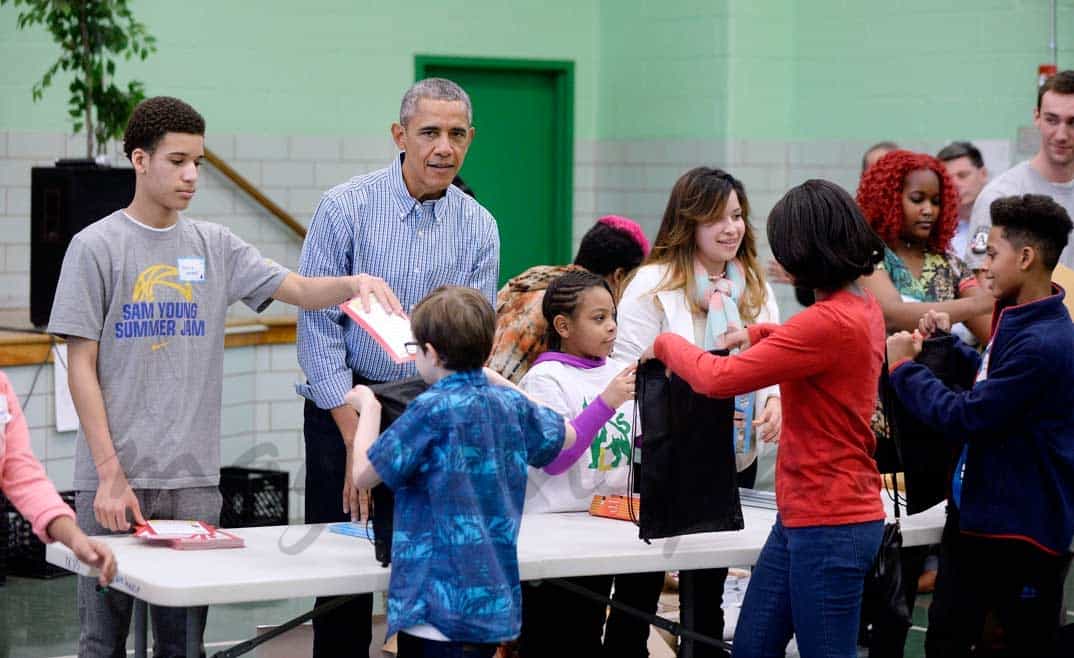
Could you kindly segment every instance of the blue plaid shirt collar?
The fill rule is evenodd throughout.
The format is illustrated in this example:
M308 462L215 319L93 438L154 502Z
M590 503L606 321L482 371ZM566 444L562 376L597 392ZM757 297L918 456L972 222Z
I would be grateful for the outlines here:
M388 183L392 196L396 203L400 220L404 222L410 217L415 207L422 204L410 194L402 174L402 163L405 157L405 153L401 153L394 160L390 168ZM433 205L433 215L437 222L451 216L453 210L457 215L461 208L458 200L453 198L452 189L449 185L444 195L435 201Z

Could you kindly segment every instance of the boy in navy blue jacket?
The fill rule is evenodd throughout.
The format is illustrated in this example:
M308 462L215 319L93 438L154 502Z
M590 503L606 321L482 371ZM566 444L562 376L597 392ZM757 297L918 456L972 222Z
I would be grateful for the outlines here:
M957 393L947 388L923 365L912 362L930 331L949 327L949 319L930 310L915 333L901 332L887 339L892 386L909 411L964 446L952 477L950 500L926 645L928 655L963 656L979 643L986 611L994 611L1004 631L1005 651L1016 656L1049 655L1060 620L1064 579L1070 563L1074 525L1074 325L1063 303L1065 292L1050 280L1073 225L1067 212L1048 196L1028 195L998 199L991 204L992 225L987 245L986 276L996 301L991 341L982 355L961 344L961 355L977 363L979 370L973 390Z

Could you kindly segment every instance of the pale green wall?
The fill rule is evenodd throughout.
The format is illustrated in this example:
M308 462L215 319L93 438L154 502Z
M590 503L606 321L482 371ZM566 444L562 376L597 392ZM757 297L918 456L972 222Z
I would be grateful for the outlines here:
M575 136L592 139L596 131L596 1L548 0L534 2L411 0L396 3L347 0L229 2L190 0L180 2L134 1L134 13L158 39L159 51L147 61L122 66L121 73L145 81L148 93L177 95L191 102L208 118L210 132L287 135L386 134L404 90L414 80L414 54L424 54L571 60L576 63ZM0 124L0 129L56 131L66 129L66 82L58 81L39 104L32 104L29 89L58 53L45 31L17 32L13 7L0 7Z
M211 131L287 135L383 134L396 112L400 94L413 77L413 54L567 59L576 62L575 137L628 140L726 137L774 140L826 140L1008 138L1029 121L1036 65L1047 60L1048 0L906 0L898 3L807 0L474 0L451 2L420 0L394 4L335 0L265 0L256 4L199 0L166 3L135 0L135 12L159 39L160 51L148 62L123 67L124 73L146 81L149 93L172 93L188 99L209 116ZM29 88L55 55L55 48L42 32L16 32L12 7L0 10L0 130L63 130L67 125L62 80L38 105L31 102ZM1060 66L1074 66L1074 0L1059 0Z
M600 51L598 121L598 137L608 139L707 138L724 136L727 124L728 52L727 23L727 2L720 0L689 0L674 2L661 2L654 0L601 0L599 17Z
M631 139L692 137L779 140L941 140L964 137L1009 139L1032 118L1036 65L1048 61L1048 0L906 0L898 3L840 0L729 0L665 2L646 0L602 1L600 8L601 50L598 134L604 138ZM1059 66L1074 67L1074 0L1058 1Z
M731 90L726 135L734 137L780 140L789 138L794 134L792 121L794 101L795 13L796 0L767 0L760 2L745 0L732 0L731 5L731 20L727 30L732 55L729 64L729 86Z
M1012 138L1017 126L1029 124L1034 105L1037 64L1048 62L1048 0L960 0L951 3L932 0L904 0L900 2L824 2L796 3L794 26L795 47L791 137L813 139L876 139L893 136L901 139ZM1060 67L1074 67L1074 0L1059 0ZM742 126L743 136L761 136L764 126Z

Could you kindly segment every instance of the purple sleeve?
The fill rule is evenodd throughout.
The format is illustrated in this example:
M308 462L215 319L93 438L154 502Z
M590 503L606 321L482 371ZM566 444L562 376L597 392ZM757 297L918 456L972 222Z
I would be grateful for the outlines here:
M614 415L614 411L599 396L570 422L576 433L576 440L570 448L562 451L551 463L544 467L544 471L551 475L558 475L569 469L589 448L594 438L599 431Z

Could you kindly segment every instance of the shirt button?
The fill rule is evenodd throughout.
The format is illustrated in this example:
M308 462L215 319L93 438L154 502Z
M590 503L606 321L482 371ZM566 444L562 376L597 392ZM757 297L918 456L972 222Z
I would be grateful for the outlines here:
M414 267L413 270L414 273L419 273L421 272L421 268L419 267Z
M424 231L423 230L419 230L418 232L417 230L417 235L420 237L424 235Z

